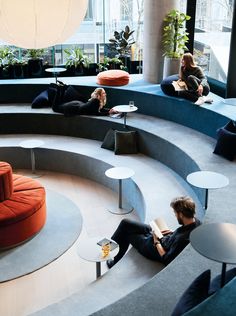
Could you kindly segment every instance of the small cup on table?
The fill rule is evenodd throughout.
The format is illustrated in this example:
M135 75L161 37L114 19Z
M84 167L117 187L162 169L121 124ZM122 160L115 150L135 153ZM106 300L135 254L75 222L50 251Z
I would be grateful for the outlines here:
M129 105L131 108L134 107L134 101L129 101Z

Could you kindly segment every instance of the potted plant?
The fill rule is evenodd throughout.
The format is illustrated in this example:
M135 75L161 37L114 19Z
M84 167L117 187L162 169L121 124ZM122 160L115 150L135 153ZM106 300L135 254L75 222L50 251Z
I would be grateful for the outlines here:
M42 77L43 75L43 56L45 53L45 49L28 49L26 53L26 56L28 60L28 68L29 76L32 77Z
M180 59L186 49L187 49L186 44L189 40L188 33L185 26L185 22L191 18L186 14L174 9L169 12L164 19L163 36L163 43L164 57L165 55L164 61L164 65L163 76L164 78L172 74L175 74L179 72L180 63Z
M13 61L15 57L14 54L14 50L8 46L3 46L1 47L0 48L0 77L4 79L14 78L13 77Z
M114 32L114 37L110 39L109 40L110 44L109 45L109 49L114 52L116 53L116 57L120 59L123 63L125 67L129 68L130 64L131 48L134 43L135 45L135 41L133 37L134 29L132 32L130 29L128 25L126 25L124 30L119 31L121 32L115 31Z
M103 60L103 62L98 63L98 68L99 72L108 70L113 69L123 69L125 68L123 63L122 60L116 57L111 58L106 56L105 56Z
M72 48L64 49L65 56L66 60L66 63L65 64L69 71L70 72L74 75L82 75L84 72L84 68L89 68L90 62L88 56L84 55L82 50L78 47L76 47Z
M28 65L27 60L23 59L20 59L16 57L17 58L14 58L12 62L13 68L13 77L16 79L22 79L26 76L28 68L27 65Z

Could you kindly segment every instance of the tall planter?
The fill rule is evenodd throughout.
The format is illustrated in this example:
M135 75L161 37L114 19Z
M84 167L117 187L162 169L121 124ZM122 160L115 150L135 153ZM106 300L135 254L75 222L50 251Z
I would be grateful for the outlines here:
M28 62L28 69L29 77L38 78L43 76L43 60L38 58L39 59L29 59Z
M180 69L180 58L172 58L165 56L164 61L163 74L163 78L165 78L169 76L174 74L178 74Z

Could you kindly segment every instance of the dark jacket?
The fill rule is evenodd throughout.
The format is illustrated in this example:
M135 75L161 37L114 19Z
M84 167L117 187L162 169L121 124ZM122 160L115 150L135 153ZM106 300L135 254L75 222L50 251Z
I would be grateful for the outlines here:
M103 108L99 110L100 103L98 99L94 98L85 103L80 101L72 101L65 103L57 105L53 105L53 111L56 112L62 113L66 116L81 115L105 116L109 114L109 109Z

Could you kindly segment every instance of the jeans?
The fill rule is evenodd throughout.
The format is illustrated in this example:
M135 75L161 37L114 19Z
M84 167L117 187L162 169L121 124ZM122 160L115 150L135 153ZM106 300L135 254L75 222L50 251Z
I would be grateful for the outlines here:
M153 244L153 238L151 232L151 228L149 225L129 220L130 219L123 219L114 233L111 238L119 244L119 250L118 254L114 258L114 262L117 263L124 255L128 249L129 245L131 245L136 248L138 252L149 259L158 261L162 261L160 256L156 248Z
M201 82L202 81L193 75L189 75L187 79L188 90L179 91L178 94L179 96L189 100L193 102L195 102L198 100L199 96L197 90ZM208 84L203 86L203 91L202 95L205 96L209 94L210 90Z

